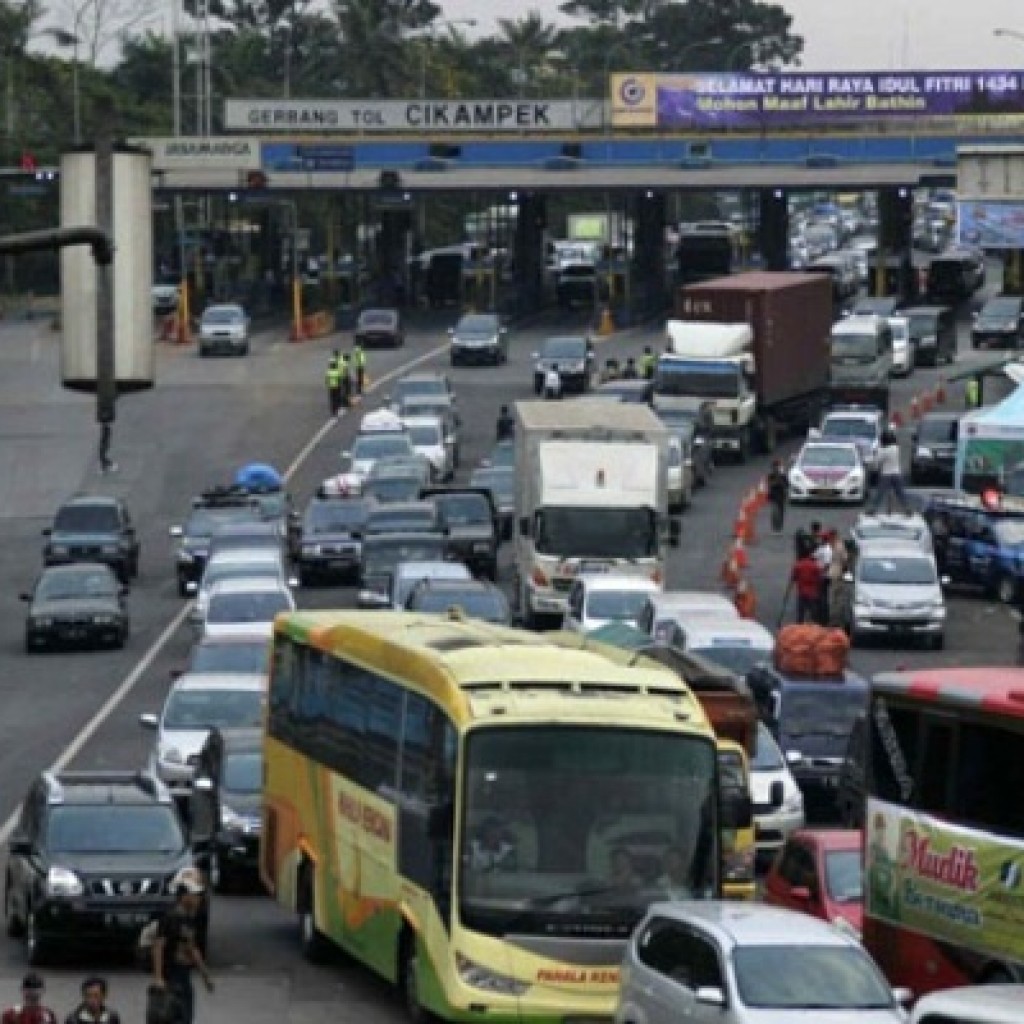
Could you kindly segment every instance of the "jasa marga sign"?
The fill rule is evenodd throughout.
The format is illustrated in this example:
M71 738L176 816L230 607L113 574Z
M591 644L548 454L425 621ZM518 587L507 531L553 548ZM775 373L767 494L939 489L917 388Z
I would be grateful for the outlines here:
M908 71L900 72L861 72L752 74L716 73L668 75L614 75L611 82L613 124L637 126L639 118L650 127L667 128L766 127L844 120L1014 114L1024 113L1024 76L1014 71Z

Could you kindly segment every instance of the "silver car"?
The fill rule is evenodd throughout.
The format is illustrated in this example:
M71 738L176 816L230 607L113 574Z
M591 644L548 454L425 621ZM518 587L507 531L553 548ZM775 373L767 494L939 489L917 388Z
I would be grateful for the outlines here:
M901 1003L910 999L909 991L893 990L860 944L825 921L798 912L746 902L684 901L653 904L631 937L625 954L615 1024L679 1024L680 1020L703 1024L780 1024L801 1020L818 1024L902 1024L908 1017Z
M209 307L204 311L200 320L198 346L199 356L206 356L220 352L230 355L246 356L249 351L249 319L242 307L236 304L223 304Z
M934 556L921 550L918 544L906 541L876 540L862 545L851 578L853 585L853 598L848 629L854 644L870 636L884 636L902 640L921 639L936 650L944 646L946 612L942 587L948 580L939 578Z

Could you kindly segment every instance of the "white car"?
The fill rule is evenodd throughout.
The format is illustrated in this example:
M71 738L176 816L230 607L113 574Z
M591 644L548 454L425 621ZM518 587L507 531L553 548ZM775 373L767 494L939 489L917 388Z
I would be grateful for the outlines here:
M268 548L231 548L213 555L205 566L202 577L198 584L190 582L187 586L188 591L195 594L195 603L192 614L193 620L201 622L205 617L205 609L213 586L225 580L251 579L255 578L275 580L283 586L295 587L299 582L288 574L282 554Z
M225 304L208 307L202 314L199 327L198 349L200 357L220 352L229 354L243 356L249 353L249 319L242 307L236 304Z
M884 414L880 409L870 406L844 406L834 408L827 413L822 422L820 430L809 435L812 440L839 442L851 442L857 445L862 461L870 474L877 472L882 438L886 425Z
M900 639L921 639L935 649L943 648L946 614L942 585L946 580L940 580L934 556L922 551L919 545L905 541L877 540L862 545L852 575L853 597L848 628L853 644L872 636L885 636Z
M160 714L146 713L140 716L141 726L156 731L156 739L148 760L148 768L168 785L177 788L190 785L194 777L197 759L211 729L257 728L262 726L266 691L266 676L262 673L203 673L182 674L172 685Z
M295 610L296 606L291 590L278 579L245 578L226 580L212 585L201 619L195 622L200 636L214 638L261 633L269 638L272 634L274 620L277 614Z
M758 722L755 753L750 765L750 772L757 855L763 861L770 860L792 832L805 826L805 812L803 796L777 743L763 722Z
M582 574L574 580L567 599L567 607L563 621L563 628L572 632L586 633L614 622L622 622L635 625L649 595L660 592L661 587L646 577L609 574Z
M673 639L673 645L703 658L742 677L757 665L771 659L775 646L774 635L757 621L738 617L733 609L732 613L719 617L700 612L677 615Z
M697 615L704 615L716 618L740 618L734 604L726 595L705 591L668 591L651 595L645 603L638 618L637 627L661 644L683 646L675 641L680 620Z
M911 1024L1020 1024L1024 1005L1024 984L996 983L982 983L938 991L924 996L915 1004L910 1020Z
M906 515L861 513L851 532L851 536L859 548L876 540L901 541L918 548L925 554L934 554L932 533L927 522L920 514Z
M377 461L388 458L402 457L415 458L416 453L411 440L407 432L390 430L371 433L361 433L354 439L351 449L342 453L343 458L349 460L348 473L360 480L364 480L368 477Z
M668 441L667 487L669 513L679 513L690 506L694 485L694 471L692 455L678 434L670 434Z
M467 566L461 562L449 561L409 561L398 564L391 583L390 606L396 610L403 610L410 594L421 581L449 580L464 581L471 580L472 576Z
M860 504L864 501L867 483L867 473L860 456L858 446L851 442L807 441L789 470L789 501L794 502L825 501Z
M455 473L453 445L449 443L442 420L436 416L410 416L403 421L414 450L430 463L433 480L446 482L452 479Z
M887 317L892 336L892 361L891 376L908 377L914 371L914 350L910 338L909 318L901 316Z
M830 923L801 912L756 903L706 900L652 903L628 942L621 971L622 983L614 1016L615 1024L679 1024L680 1020L703 1024L902 1024L908 1018L902 1004L912 998L909 990L893 990L861 944Z

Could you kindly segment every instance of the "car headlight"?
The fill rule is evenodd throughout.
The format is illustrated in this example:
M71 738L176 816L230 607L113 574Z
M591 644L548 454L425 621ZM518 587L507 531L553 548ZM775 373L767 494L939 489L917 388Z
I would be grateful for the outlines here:
M69 554L69 548L65 545L59 544L55 544L50 547L51 554L59 556L65 556Z
M861 934L859 930L844 917L837 915L832 917L830 923L841 933L859 943L861 940Z
M245 825L245 819L231 808L223 803L220 808L220 824L223 829L244 829Z
M804 805L802 792L798 788L794 788L789 794L785 796L781 809L788 813L795 813L802 812Z
M321 553L320 545L316 544L304 544L301 548L301 552L303 556L315 556Z
M916 450L916 457L925 459L929 459L933 457L933 452L930 448L919 446Z
M457 951L455 957L457 970L461 980L466 984L474 988L499 995L518 996L525 994L529 987L528 983L497 972L476 963Z
M111 615L94 615L91 622L95 625L114 625L116 622L116 618Z
M169 764L184 764L185 760L181 751L173 747L169 747L162 751L160 755L160 760Z
M47 894L52 897L74 897L82 895L84 891L84 886L77 874L66 868L58 866L52 866L46 875L45 887Z
M31 618L31 624L33 628L49 628L53 626L54 621L52 617L46 616L40 616Z

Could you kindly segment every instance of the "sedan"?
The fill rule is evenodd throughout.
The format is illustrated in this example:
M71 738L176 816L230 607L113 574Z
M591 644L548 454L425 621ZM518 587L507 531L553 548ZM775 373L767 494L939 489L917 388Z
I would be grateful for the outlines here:
M296 605L290 590L276 579L252 578L225 580L212 586L201 617L197 616L192 620L202 637L225 637L261 633L269 638L272 632L274 619L278 613L295 610Z
M202 357L221 352L231 355L246 356L249 351L249 319L242 307L233 303L208 307L202 315L199 328L198 351Z
M40 576L32 593L20 594L21 600L29 604L24 645L29 653L57 645L80 647L96 645L124 646L129 634L129 617L125 602L127 592L109 567L102 564L79 563L47 568Z
M386 346L396 348L404 346L404 333L399 312L394 309L373 308L364 310L360 313L355 327L354 342L365 347Z
M764 902L810 914L831 923L844 932L859 940L861 936L863 909L862 834L860 830L844 829L800 829L789 835L764 882Z
M563 393L573 390L583 393L589 389L593 358L593 347L590 339L584 336L562 336L545 339L539 350L533 354L534 363L533 380L534 393L540 395L543 389L545 374L553 368L558 371L562 384Z
M789 497L791 502L812 501L835 501L847 503L862 503L865 497L867 475L856 444L811 441L804 445L789 471Z
M454 327L449 329L451 364L492 362L495 366L507 361L508 353L507 328L501 324L500 319L495 313L465 314Z
M784 1021L805 1021L819 1024L901 1024L907 1019L902 1003L912 998L909 991L892 989L859 943L830 924L801 913L757 904L704 900L652 904L628 943L622 970L622 985L615 1014L615 1024L677 1024L681 1020L735 1024L773 1024Z

